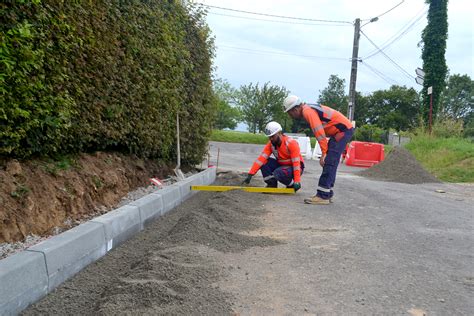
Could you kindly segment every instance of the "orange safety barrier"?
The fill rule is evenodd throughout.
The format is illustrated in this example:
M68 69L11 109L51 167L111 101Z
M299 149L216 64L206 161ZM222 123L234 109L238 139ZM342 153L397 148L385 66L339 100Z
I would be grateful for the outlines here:
M346 165L351 166L370 167L384 160L384 145L379 143L364 142L356 141L352 141L349 145L345 159Z

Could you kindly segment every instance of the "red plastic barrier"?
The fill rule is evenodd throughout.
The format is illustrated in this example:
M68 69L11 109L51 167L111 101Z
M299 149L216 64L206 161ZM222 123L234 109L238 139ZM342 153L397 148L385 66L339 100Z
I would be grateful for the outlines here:
M384 145L379 143L352 141L349 145L347 152L345 161L348 166L370 167L384 160Z

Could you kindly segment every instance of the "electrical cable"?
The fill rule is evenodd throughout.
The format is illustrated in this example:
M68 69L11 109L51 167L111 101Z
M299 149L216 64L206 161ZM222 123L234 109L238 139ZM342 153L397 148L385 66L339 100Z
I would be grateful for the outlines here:
M378 49L379 49L380 53L382 53L384 57L385 57L394 65L406 76L412 80L416 79L415 78L414 76L410 75L410 73L409 73L399 65L391 58L376 45L361 29L360 31L367 39L372 45Z
M362 65L363 65L379 77L385 81L389 84L395 84L400 85L396 80L392 79L375 68L367 63L362 61L360 61Z
M307 55L288 53L284 53L273 51L259 50L244 48L232 46L222 45L217 45L218 48L232 49L237 50L253 53L268 54L277 55L292 56L308 58L321 59L335 60L339 60L350 61L350 59L348 58L331 57L327 56L323 56Z
M261 21L279 23L290 24L299 25L320 26L348 26L348 24L336 24L312 23L296 22L284 21L272 20L256 18L241 16L212 12L208 12L208 14L223 16L237 18L244 19Z
M228 8L216 6L200 3L200 5L210 8L211 8L230 11L235 12L245 13L247 14L263 16L280 18L285 19L300 20L304 21L323 22L328 23L349 24L353 24L352 22L346 21L335 20L319 19L302 18L287 16L285 16L269 14L240 10Z
M372 18L367 19L363 19L360 21L371 21L375 19L377 19L386 14L390 12L402 4L405 0L402 0L402 1L390 9L381 14L379 14L379 15Z
M419 24L419 21L424 17L428 10L425 5L413 18L398 31L382 44L380 50L378 49L373 50L367 54L367 56L363 59L367 59L377 54L382 50L384 50L397 41L409 32L414 27Z

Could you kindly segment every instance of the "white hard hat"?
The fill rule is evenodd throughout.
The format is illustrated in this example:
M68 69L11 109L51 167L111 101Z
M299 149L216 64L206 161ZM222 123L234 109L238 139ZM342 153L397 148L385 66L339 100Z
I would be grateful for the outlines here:
M298 96L294 95L289 95L289 96L285 98L284 103L283 101L284 112L288 112L290 110L294 107L299 105L303 103L303 102Z
M282 128L280 124L274 121L272 121L267 124L264 131L267 137L270 137L276 134L281 131L282 131Z

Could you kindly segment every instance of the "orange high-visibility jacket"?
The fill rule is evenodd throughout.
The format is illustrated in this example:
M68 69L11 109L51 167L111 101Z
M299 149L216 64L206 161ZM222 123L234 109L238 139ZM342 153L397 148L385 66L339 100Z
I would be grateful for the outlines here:
M271 142L269 141L264 148L261 154L253 164L249 172L252 175L256 174L261 167L262 166L267 163L269 157L272 153L280 165L291 166L293 167L294 182L300 182L301 170L301 163L303 163L303 159L300 153L299 145L297 141L285 135L281 135L281 143L279 147L275 148Z
M320 146L322 153L326 155L328 148L328 142L326 137L334 136L337 139L336 135L345 131L353 127L348 118L338 111L326 106L317 104L319 105L303 105L302 108L303 117L308 123Z

